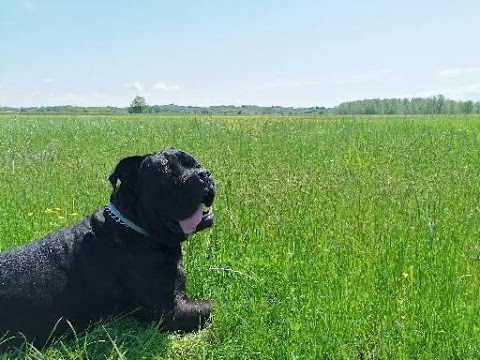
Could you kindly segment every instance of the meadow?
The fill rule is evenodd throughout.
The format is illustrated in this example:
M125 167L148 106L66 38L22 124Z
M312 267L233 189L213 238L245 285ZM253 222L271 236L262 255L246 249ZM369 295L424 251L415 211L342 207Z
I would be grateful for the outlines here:
M69 115L29 115L1 114L0 119L0 251L8 250L75 222L106 204L112 187L107 180L118 160L128 155L151 153L172 145L195 155L216 177L219 193L214 205L217 223L212 229L194 236L185 244L185 264L188 276L187 288L191 297L215 300L216 308L211 326L206 331L184 336L159 333L155 326L127 318L100 324L90 333L40 351L27 346L18 353L0 355L0 359L308 359L479 359L480 351L480 116L443 116L431 117L249 116Z

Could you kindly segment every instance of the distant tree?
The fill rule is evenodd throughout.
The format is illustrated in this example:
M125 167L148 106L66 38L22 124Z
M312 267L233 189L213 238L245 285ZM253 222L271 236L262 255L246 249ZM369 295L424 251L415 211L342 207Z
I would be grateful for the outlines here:
M147 106L145 98L137 95L132 102L128 110L131 113L142 113L147 112L148 106Z
M463 113L466 114L470 114L474 113L474 102L470 100L463 103Z
M444 111L445 97L441 94L436 97L434 95L435 103L435 113L439 114L444 113L443 109Z

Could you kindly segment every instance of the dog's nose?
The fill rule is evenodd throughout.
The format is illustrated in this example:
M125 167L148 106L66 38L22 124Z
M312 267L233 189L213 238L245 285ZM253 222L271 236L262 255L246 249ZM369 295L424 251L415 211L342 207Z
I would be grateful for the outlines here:
M213 180L212 175L208 170L202 170L200 173L200 178L201 176L202 180L212 181Z

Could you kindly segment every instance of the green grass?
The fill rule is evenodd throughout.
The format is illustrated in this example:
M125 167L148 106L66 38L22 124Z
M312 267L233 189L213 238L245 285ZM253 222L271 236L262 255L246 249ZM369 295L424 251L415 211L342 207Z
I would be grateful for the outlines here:
M73 223L106 203L111 189L107 179L120 157L157 151L171 145L193 153L212 171L218 182L218 197L214 205L218 222L212 230L196 235L184 246L190 296L213 299L217 304L211 328L200 333L182 337L160 333L153 327L128 318L100 325L88 335L57 345L39 353L30 348L11 356L23 359L142 359L476 359L480 358L480 117L233 117L155 116L28 116L0 115L0 249L5 250L40 237L64 225Z

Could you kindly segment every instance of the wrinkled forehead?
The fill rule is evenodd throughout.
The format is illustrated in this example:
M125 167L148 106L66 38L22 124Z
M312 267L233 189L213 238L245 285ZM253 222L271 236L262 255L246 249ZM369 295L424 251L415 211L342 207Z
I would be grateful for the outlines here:
M183 151L174 149L167 149L163 151L153 155L153 159L162 163L168 162L180 165L187 168L197 168L201 166L199 162L191 155Z
M193 156L181 151L168 149L158 153L150 155L142 162L140 170L143 171L157 172L170 175L179 178L192 171L201 168L200 164Z
M192 156L182 151L174 149L168 149L146 157L141 164L138 174L141 186L148 184L155 187L160 187L162 192L165 191L169 193L163 195L175 195L172 193L181 192L185 196L190 193L190 197L198 197L192 193L199 193L199 195L204 196L215 188L215 182L210 172L206 169Z

